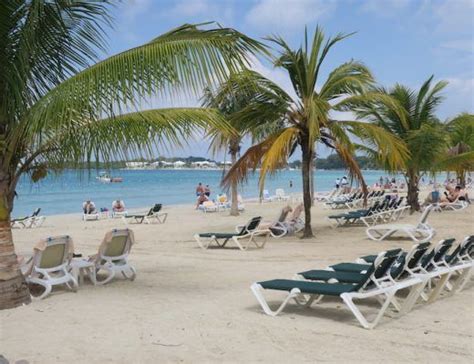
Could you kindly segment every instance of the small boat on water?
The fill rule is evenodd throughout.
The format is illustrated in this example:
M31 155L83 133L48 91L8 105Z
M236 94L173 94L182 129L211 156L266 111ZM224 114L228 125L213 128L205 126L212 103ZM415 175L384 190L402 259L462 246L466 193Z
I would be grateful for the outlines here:
M106 183L118 182L122 182L124 178L120 177L112 177L109 173L105 172L101 172L96 178L99 182Z

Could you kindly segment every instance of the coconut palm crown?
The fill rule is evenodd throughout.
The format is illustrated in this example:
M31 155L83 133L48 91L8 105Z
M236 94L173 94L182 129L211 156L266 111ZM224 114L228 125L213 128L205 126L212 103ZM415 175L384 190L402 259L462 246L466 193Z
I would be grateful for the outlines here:
M226 28L211 28L200 25L184 25L152 39L147 43L95 63L99 52L105 49L105 30L110 24L109 1L19 0L5 0L0 3L0 309L12 307L29 302L30 297L15 255L10 225L16 187L21 176L28 173L35 181L43 177L52 166L57 169L71 162L109 161L114 158L126 158L131 154L151 152L156 146L179 144L193 134L195 128L226 123L215 110L197 108L138 110L141 98L172 96L184 90L197 95L206 85L222 81L230 74L248 65L248 56L263 50L261 44L232 29Z
M349 120L335 120L332 116L332 111L348 111L361 102L377 95L366 94L366 89L374 83L373 75L362 63L352 60L342 64L331 71L324 82L319 85L323 64L331 49L338 43L347 38L351 34L339 34L326 40L322 29L317 27L311 40L305 31L304 45L294 50L282 37L274 36L267 38L276 48L272 58L274 66L287 72L293 88L295 98L275 84L268 81L269 87L233 117L250 120L279 120L282 127L272 132L261 142L249 148L234 166L230 170L223 181L223 185L229 185L232 181L245 179L249 171L261 166L260 175L260 187L262 192L266 175L273 172L286 165L289 156L299 147L302 153L303 198L305 217L305 227L303 237L313 236L311 225L311 181L310 174L317 143L322 143L338 153L349 169L350 175L359 181L366 192L366 186L361 171L355 159L357 144L351 141L350 134L355 135L360 139L377 146L381 158L385 159L392 167L402 166L407 153L403 143L382 128L373 124Z

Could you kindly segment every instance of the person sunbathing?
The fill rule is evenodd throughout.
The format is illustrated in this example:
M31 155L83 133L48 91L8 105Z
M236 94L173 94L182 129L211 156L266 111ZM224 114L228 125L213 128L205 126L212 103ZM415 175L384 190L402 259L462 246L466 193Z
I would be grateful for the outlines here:
M117 200L112 204L112 208L113 212L123 212L125 211L125 207L123 202L121 200Z
M197 201L196 209L198 209L200 205L201 205L205 202L210 200L209 199L205 194L206 193L201 193L198 198Z
M83 206L83 210L84 214L92 214L96 213L96 208L94 202L90 201L92 200L88 200L84 202Z

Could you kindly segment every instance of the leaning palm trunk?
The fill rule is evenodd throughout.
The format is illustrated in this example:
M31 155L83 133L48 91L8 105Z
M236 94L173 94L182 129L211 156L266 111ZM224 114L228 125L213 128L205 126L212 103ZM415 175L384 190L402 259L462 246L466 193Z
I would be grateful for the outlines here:
M233 216L237 216L239 215L238 204L238 191L237 180L233 180L231 186L231 208L230 215ZM233 166L236 162L237 158L237 153L234 149L232 150L231 151L231 162Z
M20 270L15 252L11 228L10 211L9 206L13 199L12 194L8 193L9 189L7 174L0 172L0 255L1 259L0 270L0 310L11 308L24 304L30 303L31 300L28 288L24 278Z
M312 151L309 145L308 137L302 137L301 145L302 155L302 169L303 191L303 199L305 215L305 225L304 232L302 237L305 238L313 237L313 234L311 224L311 191L312 155Z

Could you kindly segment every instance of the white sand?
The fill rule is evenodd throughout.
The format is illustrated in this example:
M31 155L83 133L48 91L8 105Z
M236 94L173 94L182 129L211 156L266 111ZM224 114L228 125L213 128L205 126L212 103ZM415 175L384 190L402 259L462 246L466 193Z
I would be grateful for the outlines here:
M271 219L277 217L283 203L248 205L245 213L236 219L224 213L203 214L188 207L170 207L168 221L163 225L133 225L138 244L132 250L131 261L138 271L137 279L133 282L118 279L105 286L92 286L88 280L76 293L57 290L48 298L20 308L0 312L0 352L13 363L24 358L31 363L100 363L205 362L246 362L250 361L283 362L323 361L336 362L473 362L473 302L474 284L470 282L464 291L451 297L444 297L432 304L420 306L407 315L397 319L384 318L376 329L371 331L362 329L341 301L329 299L320 306L304 309L291 305L278 317L272 318L263 314L249 288L254 281L278 278L290 278L296 272L343 261L351 261L359 256L394 247L408 248L413 244L406 240L379 243L368 240L362 227L332 229L323 217L330 213L319 205L313 208L313 224L316 237L308 241L295 238L271 239L265 249L244 252L233 249L202 251L191 238L195 232L216 231L232 231L237 223L245 223L251 216L260 215ZM31 247L41 237L68 233L73 237L77 251L86 255L94 253L105 232L110 228L124 226L121 220L82 222L79 215L49 216L43 227L31 230L14 230L16 250L20 254L31 254ZM429 220L438 233L434 241L447 237L459 239L473 232L473 206L461 212L433 213ZM405 218L405 222L414 222L420 217L416 215ZM274 293L274 304L282 296Z

